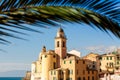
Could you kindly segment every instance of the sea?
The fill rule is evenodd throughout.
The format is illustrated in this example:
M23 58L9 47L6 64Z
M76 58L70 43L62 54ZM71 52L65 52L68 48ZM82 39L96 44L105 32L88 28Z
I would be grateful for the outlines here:
M24 78L20 77L0 77L0 80L22 80Z

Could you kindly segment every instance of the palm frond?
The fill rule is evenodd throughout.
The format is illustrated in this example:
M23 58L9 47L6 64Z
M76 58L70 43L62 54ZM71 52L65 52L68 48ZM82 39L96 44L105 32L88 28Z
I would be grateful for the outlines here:
M45 27L45 25L49 25L56 26L59 24L57 23L67 22L71 22L84 23L89 25L92 27L96 27L100 29L102 31L108 32L109 31L113 33L116 37L120 38L120 7L118 6L119 2L110 0L2 0L0 3L0 24L1 36L3 35L13 37L17 38L14 36L10 36L13 34L8 35L10 33L5 32L7 31L10 31L15 33L24 34L26 34L18 31L19 29L37 32L41 32L37 30L21 24L28 24L43 27ZM9 26L10 29L5 28L4 26ZM12 29L17 28L17 31L16 31ZM4 33L3 30L5 30L5 31ZM1 39L3 39L2 37ZM38 24L39 23L41 24Z

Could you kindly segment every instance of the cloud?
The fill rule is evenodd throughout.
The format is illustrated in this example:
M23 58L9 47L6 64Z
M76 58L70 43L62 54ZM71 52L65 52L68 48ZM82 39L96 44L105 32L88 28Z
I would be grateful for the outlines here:
M30 70L30 66L31 68L30 64L20 63L0 63L0 72L5 72L15 70L27 70L25 71Z
M119 47L115 46L108 46L101 45L97 46L93 46L87 47L85 49L89 51L89 52L102 53L107 53L115 51L117 51L115 50Z

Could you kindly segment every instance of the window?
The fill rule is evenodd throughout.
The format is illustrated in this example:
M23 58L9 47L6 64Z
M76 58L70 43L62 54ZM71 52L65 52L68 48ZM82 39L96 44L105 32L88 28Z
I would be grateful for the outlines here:
M57 47L59 47L59 41L57 41Z
M81 80L80 76L79 78L78 76L78 80Z
M112 60L112 56L111 55L110 60Z
M54 61L53 66L54 70L56 67L56 63Z
M83 59L83 64L85 64L85 61Z
M64 61L64 64L66 64L66 61Z
M68 70L68 74L73 74L73 70Z
M109 57L107 57L107 60L109 60Z
M113 66L113 63L110 64Z
M102 57L99 57L99 60L102 60Z
M64 40L62 46L65 47L65 43Z
M108 66L108 63L107 64Z
M72 78L68 78L68 80L72 80Z
M119 64L119 62L116 63Z
M68 74L70 74L70 70L68 70Z
M90 80L90 77L88 75L88 80Z
M72 62L73 61L70 61L70 65Z
M119 57L116 58L119 60Z
M45 55L45 59L47 56L48 55Z
M55 55L53 55L53 58L55 58Z
M111 67L113 67L113 63L111 61L110 66Z
M94 74L94 71L92 71L92 74Z
M83 80L85 80L85 77L83 77Z
M51 74L52 76L52 72L51 70Z
M111 63L109 63L110 68L111 67Z
M73 70L70 70L70 74L73 74Z
M76 61L77 63L78 65L78 60Z
M94 76L92 76L92 80L94 80Z

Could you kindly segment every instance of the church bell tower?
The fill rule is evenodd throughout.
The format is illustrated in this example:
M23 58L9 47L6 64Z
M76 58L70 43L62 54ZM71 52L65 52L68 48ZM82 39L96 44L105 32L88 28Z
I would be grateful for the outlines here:
M65 58L67 54L66 49L67 51L66 44L66 40L67 40L63 30L64 29L60 28L59 29L57 33L57 36L55 38L55 53L58 54L58 55L60 59L64 59Z

